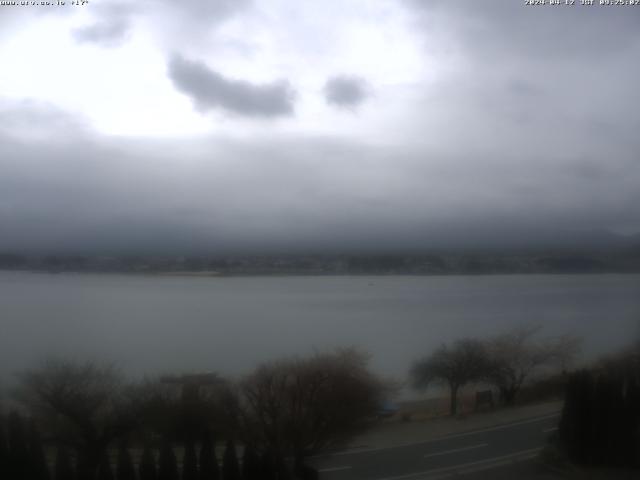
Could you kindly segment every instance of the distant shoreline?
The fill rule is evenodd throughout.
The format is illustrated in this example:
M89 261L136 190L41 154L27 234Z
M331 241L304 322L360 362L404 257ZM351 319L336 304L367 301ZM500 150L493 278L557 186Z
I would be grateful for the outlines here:
M208 277L237 276L261 276L396 275L438 276L445 275L570 274L627 273L640 273L640 248L634 249L594 250L546 250L526 252L503 251L473 252L445 252L402 254L295 254L164 256L145 255L135 256L27 255L0 253L0 270L16 270L54 273L69 272L140 274L169 276Z
M362 273L308 272L246 272L240 273L218 272L182 271L164 271L152 272L100 270L64 270L56 271L16 269L0 269L0 273L9 272L53 275L64 275L68 274L79 275L119 275L135 277L171 277L194 278L236 278L259 277L448 277L463 276L470 277L493 276L542 276L573 275L586 276L609 275L640 275L640 270L608 271L582 272L578 271L565 271L543 272L536 271L510 272L458 272L424 273L397 272L391 273L368 272Z

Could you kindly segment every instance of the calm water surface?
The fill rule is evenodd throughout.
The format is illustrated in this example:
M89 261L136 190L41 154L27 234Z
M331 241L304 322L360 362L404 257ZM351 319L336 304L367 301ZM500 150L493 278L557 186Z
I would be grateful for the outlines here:
M3 377L37 362L42 356L59 353L114 361L133 375L163 371L216 370L233 376L248 373L258 362L287 354L305 354L330 347L356 345L372 353L372 366L380 373L403 378L411 362L440 344L462 336L484 336L505 331L518 324L542 324L547 335L571 332L584 336L584 352L589 357L623 345L640 335L640 275L576 275L448 276L432 277L400 276L376 277L258 277L214 278L0 272L0 373Z

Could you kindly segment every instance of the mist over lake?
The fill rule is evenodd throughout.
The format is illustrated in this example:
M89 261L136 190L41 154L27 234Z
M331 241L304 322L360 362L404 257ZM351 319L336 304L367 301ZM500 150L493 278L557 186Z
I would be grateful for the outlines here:
M303 355L335 347L354 345L370 352L374 371L403 380L412 361L442 344L463 336L483 337L509 330L522 323L543 325L541 335L577 334L584 338L582 358L590 358L628 344L640 334L640 275L377 276L273 277L195 277L89 274L47 274L0 271L0 300L3 327L0 337L0 385L10 382L11 374L33 365L48 354L112 361L132 376L165 372L216 371L233 377L249 373L259 362L293 354Z

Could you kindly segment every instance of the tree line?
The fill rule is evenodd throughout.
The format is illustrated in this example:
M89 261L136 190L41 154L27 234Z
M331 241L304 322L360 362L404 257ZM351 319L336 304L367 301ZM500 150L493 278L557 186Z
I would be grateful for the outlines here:
M133 384L125 382L119 371L112 366L53 359L23 374L15 396L24 415L16 412L2 417L0 423L0 477L15 480L128 480L138 478L142 480L229 480L317 478L317 473L304 462L307 456L324 449L341 446L374 418L387 388L368 368L368 357L352 348L303 358L292 358L264 364L240 382L232 383L214 374L166 376ZM220 456L215 448L223 445L224 453Z
M187 441L184 445L182 458L179 463L173 444L165 440L155 449L148 444L144 444L138 458L134 458L125 440L119 442L114 457L107 449L103 452L94 473L89 472L87 464L65 445L57 445L52 469L50 468L39 432L35 428L33 422L27 422L18 412L10 412L7 421L8 427L5 432L4 423L0 424L0 478L15 480L72 480L93 478L100 480L235 480L293 479L286 465L266 452L261 456L252 446L245 446L239 458L234 441L227 441L220 464L215 452L214 443L208 433L204 435L198 449L194 442ZM296 478L318 478L313 470L303 465L296 465L293 472Z
M352 348L303 358L295 357L262 364L242 380L234 383L215 374L167 375L132 383L126 381L119 370L109 365L52 358L20 375L14 397L17 409L8 414L0 412L0 478L19 480L206 480L298 479L317 478L317 472L306 463L309 455L345 446L352 437L369 426L394 388L373 374L368 367L368 356ZM450 414L457 414L459 391L473 383L491 385L505 406L516 401L527 383L539 373L564 372L567 393L560 428L559 445L574 462L627 462L640 457L640 362L639 350L602 362L600 366L568 374L567 370L579 350L580 340L570 335L541 339L538 328L524 327L483 340L464 338L442 346L414 364L409 373L415 387L423 388L439 382L450 389Z

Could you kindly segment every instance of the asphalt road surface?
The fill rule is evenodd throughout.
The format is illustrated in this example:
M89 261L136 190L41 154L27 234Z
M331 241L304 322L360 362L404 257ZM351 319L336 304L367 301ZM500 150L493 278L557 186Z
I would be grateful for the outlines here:
M385 448L369 449L338 453L313 459L311 463L318 468L321 480L415 480L444 478L456 475L462 475L528 460L537 455L549 436L557 427L559 414L553 414L480 430L447 436L442 438L423 442Z

